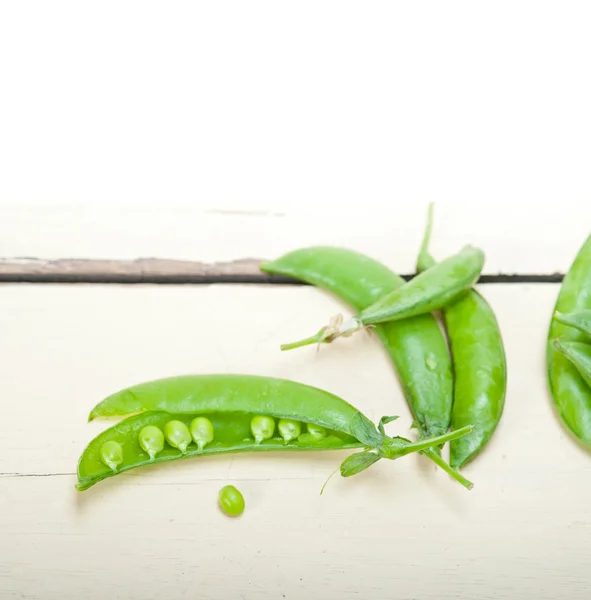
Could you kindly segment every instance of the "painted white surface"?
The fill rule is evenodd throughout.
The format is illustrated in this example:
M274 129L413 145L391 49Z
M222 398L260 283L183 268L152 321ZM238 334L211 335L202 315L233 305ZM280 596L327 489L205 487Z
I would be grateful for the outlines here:
M551 272L565 267L591 223L591 145L591 88L587 76L591 58L591 5L587 2L374 2L370 3L301 1L295 2L101 2L100 8L80 2L60 0L53 2L1 3L0 14L0 256L137 258L144 255L209 260L272 256L303 243L346 243L384 259L403 272L411 268L426 204L433 200L441 207L435 245L444 254L466 241L483 244L488 254L487 271ZM33 217L27 208L24 219L10 207L35 204L47 207ZM135 206L139 213L118 212L119 205ZM164 210L172 204L191 208L189 212ZM215 211L239 211L227 220Z
M545 378L544 349L547 326L558 289L556 285L481 285L497 314L506 344L509 372L508 398L503 420L489 448L465 472L476 484L469 493L417 456L379 464L354 479L333 478L322 497L319 488L345 454L230 456L172 464L123 474L82 493L75 491L75 465L86 442L106 424L85 422L90 407L108 393L138 381L185 372L249 372L283 376L322 386L352 401L374 419L384 414L401 414L389 431L407 434L410 419L392 368L378 341L365 335L338 342L318 353L313 348L281 354L278 344L306 332L343 306L313 288L238 286L173 287L113 286L3 286L0 296L0 326L5 344L0 369L0 401L4 422L0 432L0 597L40 599L130 597L174 599L197 596L210 599L317 598L433 599L465 597L480 600L527 598L588 598L591 591L589 538L591 458L565 434L552 409ZM229 481L244 492L248 508L239 520L227 520L216 508L216 492Z
M487 252L486 272L549 273L566 270L590 229L591 160L590 5L586 2L296 2L104 2L99 5L59 1L0 4L0 256L54 258L185 258L209 262L249 257L270 258L304 244L342 244L373 255L401 273L412 271L428 201L437 205L433 250L440 257L472 242ZM89 408L109 392L137 381L184 372L255 372L288 377L325 387L352 401L374 419L397 410L402 416L392 431L406 431L410 421L393 371L376 340L361 336L320 352L279 353L278 344L314 330L338 305L312 288L219 286L191 287L9 286L0 286L0 326L3 347L0 373L0 599L163 598L248 599L441 599L590 598L590 456L565 435L552 410L545 379L544 340L558 286L483 286L497 313L507 345L510 377L506 413L492 444L466 472L477 485L468 493L416 456L378 465L354 480L333 479L324 497L317 492L342 455L221 457L129 473L80 494L73 489L77 456L101 425L85 423ZM245 492L248 508L240 520L227 520L216 509L217 490L231 480Z

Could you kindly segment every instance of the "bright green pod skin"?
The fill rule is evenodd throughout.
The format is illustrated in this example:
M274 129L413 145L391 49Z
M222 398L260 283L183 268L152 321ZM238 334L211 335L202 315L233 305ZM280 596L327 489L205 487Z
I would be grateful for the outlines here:
M205 374L172 377L146 382L122 390L106 398L93 409L89 418L120 416L152 410L163 410L171 413L198 414L221 411L242 412L250 414L301 420L302 415L308 416L304 420L332 429L338 429L350 435L356 435L350 428L355 419L365 419L366 425L373 426L356 408L339 397L321 389L285 379L254 375L226 374Z
M443 434L450 427L453 398L453 381L450 355L441 329L431 313L402 320L377 324L374 329L393 361L409 407L422 437ZM286 254L273 261L263 263L260 267L263 272L292 277L332 293L358 311L372 305L379 299L404 286L405 280L378 261L355 251L343 248L326 246L315 246L296 250ZM435 448L424 453L446 471L446 465ZM460 483L470 489L473 485L462 477ZM457 480L458 474L449 473Z
M472 289L462 296L442 309L450 345L454 370L454 400L451 419L451 428L473 425L472 433L450 443L450 466L460 468L475 458L489 442L501 419L504 408L507 383L507 370L505 350L499 326L493 310L487 302L476 290ZM427 228L417 263L417 271L426 272L437 264L427 251L431 232L432 214L430 209Z
M591 446L591 390L574 364L554 346L554 341L559 338L562 343L571 342L584 342L588 339L583 332L576 328L561 323L555 319L551 319L546 350L548 381L553 401L560 419L570 433L584 444ZM591 309L591 234L580 249L562 283L554 311L565 314Z
M559 312L555 312L553 318L561 324L576 328L587 336L587 338L591 339L591 310L583 310L579 311L564 314Z
M298 341L281 345L281 350L289 350L313 344L330 343L340 336L348 337L366 326L388 322L405 320L412 317L428 314L445 306L467 292L478 279L484 264L484 253L479 249L467 245L461 251L392 290L361 310L346 322L332 322L319 330L316 334ZM286 263L286 256L275 261L261 265L261 269L274 273L281 263ZM334 271L326 274L326 281L330 283L333 277L338 279L346 268L334 263ZM358 286L362 289L367 278L362 275ZM344 274L345 281L352 281L351 274ZM381 265L374 268L378 270L386 268Z
M573 363L591 390L591 344L579 342L562 342L559 340L555 340L554 344L556 348Z
M479 249L471 246L467 246L458 253L435 265L430 269L419 274L403 286L386 295L372 305L360 312L356 319L363 325L368 325L398 319L402 319L439 310L469 290L479 278L485 261L484 253Z
M199 394L191 394L185 379L182 383L173 378L129 388L134 392L122 393L123 398L132 398L143 406L150 404L167 406L176 409L180 406L192 405L192 411L171 413L163 410L146 410L125 419L101 433L87 445L79 460L77 489L84 490L106 478L135 468L183 458L225 453L306 450L343 450L362 447L364 453L370 449L377 457L393 460L414 452L418 452L469 433L469 428L422 440L414 443L404 438L387 436L381 433L370 420L357 409L342 399L322 390L287 380L278 386L286 393L267 397L244 397L244 389L222 402L216 402L199 384L194 382ZM196 417L206 417L213 425L215 439L202 449L192 441L183 449L174 447L168 443L154 459L140 446L139 432L147 426L155 426L167 433L167 426L172 420L181 423L182 427L176 425L175 429L189 428ZM255 440L251 427L253 419L261 416L261 403L266 408L266 418L298 420L302 423L312 423L326 428L325 438L305 433L287 443L278 433L269 439ZM107 442L116 442L123 450L123 459L115 472L101 461L101 450ZM263 377L275 391L279 383ZM118 403L118 410L122 412L123 406ZM204 376L194 376L198 382Z

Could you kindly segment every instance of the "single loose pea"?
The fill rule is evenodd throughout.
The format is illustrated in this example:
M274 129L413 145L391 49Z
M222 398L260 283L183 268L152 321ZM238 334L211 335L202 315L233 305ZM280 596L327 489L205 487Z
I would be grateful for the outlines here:
M121 445L114 441L106 441L101 447L100 452L100 456L103 463L115 472L116 472L117 468L123 461L123 449Z
M151 460L153 460L157 454L163 450L164 446L164 433L157 427L149 424L141 429L138 437L139 443L142 449L149 454Z
M301 423L298 421L287 419L280 419L278 423L278 430L285 443L288 443L293 440L298 438L301 433Z
M187 447L192 441L191 435L188 427L183 422L176 420L172 420L165 424L164 433L166 440L172 447L180 449L183 454L186 452Z
M218 497L219 504L223 512L229 516L238 516L244 511L245 505L244 499L240 491L235 487L231 485L226 485L220 491Z
M325 437L327 433L325 427L312 423L307 423L307 429L308 433L316 438L321 439Z
M257 415L251 421L251 431L255 438L255 443L257 444L272 437L275 429L275 422L273 418L267 416Z
M214 428L212 423L207 417L195 417L190 424L190 432L193 439L198 447L199 451L202 451L207 444L211 443L214 439Z

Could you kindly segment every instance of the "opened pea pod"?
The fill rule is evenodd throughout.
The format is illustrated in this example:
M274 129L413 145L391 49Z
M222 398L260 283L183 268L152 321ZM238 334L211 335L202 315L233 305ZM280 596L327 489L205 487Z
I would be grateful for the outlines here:
M394 418L384 416L377 427L356 408L341 398L326 391L289 380L249 375L196 375L169 378L145 383L121 391L104 400L91 413L92 418L135 413L100 434L88 444L79 460L77 490L85 490L104 479L135 468L182 458L240 452L342 450L361 448L362 452L351 455L341 464L340 471L344 478L359 473L382 458L393 460L458 438L470 432L470 427L413 442L405 438L386 436L383 425Z

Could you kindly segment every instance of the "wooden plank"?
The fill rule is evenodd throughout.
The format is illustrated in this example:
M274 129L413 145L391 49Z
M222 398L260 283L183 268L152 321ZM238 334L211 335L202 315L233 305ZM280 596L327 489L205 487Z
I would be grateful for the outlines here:
M0 10L0 50L3 88L11 91L0 98L3 119L0 140L0 257L130 259L154 257L215 262L247 257L271 257L297 246L314 243L341 243L375 255L402 273L411 271L428 201L438 205L434 249L439 257L468 242L482 245L488 254L486 272L562 273L590 228L591 88L586 82L591 48L589 3L576 2L557 12L553 3L476 2L377 3L362 12L353 4L303 1L294 6L263 0L242 4L179 2L165 8L133 1L102 13L68 0L37 4L35 21L22 3L4 3Z
M61 283L196 283L276 283L296 285L307 285L302 281L289 277L264 273L260 268L261 260L253 259L246 259L227 262L205 263L201 262L159 259L114 260L64 259L51 260L33 259L22 259L18 260L0 259L0 282ZM479 283L523 283L527 282L542 283L560 282L564 275L560 273L548 274L499 274L481 275ZM402 277L408 279L414 275L401 273Z
M235 456L181 462L124 474L80 494L73 489L75 464L84 444L106 424L85 422L89 408L109 392L146 379L188 372L251 372L289 377L324 387L352 401L373 418L394 412L402 416L389 430L406 434L411 421L389 361L374 337L362 335L321 350L280 353L278 344L308 331L343 307L331 297L311 287L264 286L101 286L5 285L0 296L0 327L9 349L0 365L5 424L0 430L0 460L0 589L7 598L59 599L128 596L177 599L197 594L214 600L316 597L322 600L363 598L440 600L462 597L485 600L531 597L549 600L567 595L574 600L587 599L591 591L589 534L591 463L590 456L567 436L554 415L545 380L544 349L548 322L559 286L491 284L481 289L496 310L505 340L509 367L509 388L504 418L489 448L465 472L477 485L469 493L417 456L380 464L354 479L333 478L322 497L318 490L344 454ZM227 520L216 508L216 493L227 481L237 484L246 496L247 510L239 520Z
M211 265L240 262L231 268L249 268L248 260L257 261L274 258L283 253L303 246L316 245L345 246L373 256L397 272L405 274L414 272L416 257L425 225L427 203L403 205L391 202L369 219L360 218L355 207L339 209L337 217L320 209L312 212L297 211L280 215L206 210L193 206L162 205L139 207L116 207L105 205L98 210L90 206L0 206L0 256L4 258L3 270L33 268L65 269L83 268L100 270L104 268L127 269L135 273L144 269L213 269ZM482 247L487 256L483 274L536 274L551 275L565 272L590 231L591 203L572 203L565 200L557 210L553 205L533 207L527 202L512 207L487 209L470 202L449 202L437 207L432 249L439 258L454 253L469 243ZM102 261L127 261L122 263L90 264L87 259ZM205 263L197 267L188 263Z

